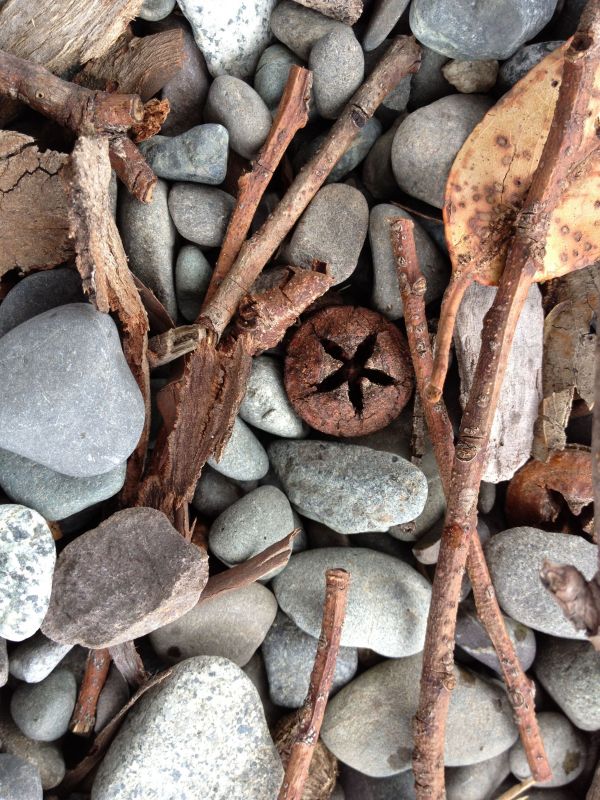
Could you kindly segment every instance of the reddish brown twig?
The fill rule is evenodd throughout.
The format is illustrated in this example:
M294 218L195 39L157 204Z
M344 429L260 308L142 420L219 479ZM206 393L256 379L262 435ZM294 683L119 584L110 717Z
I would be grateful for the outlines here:
M301 800L314 748L318 739L334 675L347 603L347 595L350 579L349 573L341 569L332 569L326 571L326 588L321 631L307 697L299 714L298 727L291 750L278 800Z
M239 180L236 206L229 221L226 233L219 255L204 301L205 305L211 300L237 257L248 232L261 198L275 170L296 132L305 126L308 120L308 107L312 82L312 74L304 68L295 65L291 67L285 89L279 104L276 116L268 136L250 170L242 175Z
M442 800L444 796L444 734L450 696L457 603L470 541L470 533L475 522L478 492L484 467L489 436L517 322L535 275L541 266L551 213L568 185L576 165L587 156L581 121L595 114L594 84L599 51L600 4L595 0L583 12L580 26L566 54L560 93L549 135L523 208L517 217L515 234L509 247L506 263L494 302L484 320L481 349L469 398L463 415L453 466L451 484L439 558L433 585L431 607L443 610L443 614L429 616L423 658L423 670L419 706L415 724L414 772L417 800Z
M108 649L90 650L88 654L85 672L76 703L69 726L70 730L76 734L86 736L92 732L95 723L97 702L108 675L111 662L111 656Z
M508 633L498 604L477 530L474 526L470 533L470 546L467 565L478 613L495 648L532 774L536 781L547 780L549 768L535 713L534 698L534 686L523 671ZM415 372L418 392L422 398L432 373L433 363L426 318L424 297L427 285L419 267L413 235L413 222L398 218L391 223L392 244L396 260L408 340ZM445 493L448 499L451 483L451 466L454 459L453 428L443 400L433 402L425 397L422 401L423 410ZM431 605L430 612L432 616L440 615L444 611ZM444 649L444 643L439 642L438 646ZM453 605L459 598L452 598Z

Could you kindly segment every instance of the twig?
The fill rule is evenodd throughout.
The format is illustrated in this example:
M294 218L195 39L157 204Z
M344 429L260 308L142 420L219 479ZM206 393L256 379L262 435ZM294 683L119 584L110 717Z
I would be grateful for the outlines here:
M516 800L517 797L520 800L528 800L528 797L521 797L522 793L533 786L536 782L533 777L525 780L502 794L497 800Z
M326 588L321 631L307 697L299 714L298 726L278 800L301 800L314 748L318 739L334 675L346 608L350 574L343 569L332 569L326 571Z
M481 349L469 398L463 415L452 471L451 485L439 558L432 590L431 609L443 609L443 615L429 615L424 652L420 699L415 726L414 772L417 800L444 800L444 734L450 695L457 602L470 541L470 532L475 524L478 493L485 462L487 446L517 322L534 278L541 266L551 213L569 184L571 171L588 154L584 152L582 120L594 113L590 106L600 45L596 35L600 22L600 4L594 0L584 10L579 29L566 53L562 82L552 124L524 206L517 216L516 228L494 303L484 319Z
M265 265L296 222L336 164L388 93L407 75L417 71L420 63L420 48L412 37L398 37L393 42L382 59L365 82L349 102L316 154L304 167L295 179L274 211L256 234L243 245L236 260L220 285L219 290L206 305L198 321L220 336L231 319L242 297L247 293Z
M531 771L537 781L544 781L549 775L549 767L535 714L534 697L534 686L523 671L508 633L495 594L479 537L475 526L470 533L470 546L467 565L478 613L495 648ZM427 285L419 267L413 235L413 224L410 220L398 219L391 222L392 245L397 264L399 282L405 317L407 336L416 376L418 394L422 397L431 375L433 363L426 318L424 297ZM454 459L453 428L443 400L434 403L424 397L422 404L445 494L449 497L451 478L451 466ZM443 609L435 608L432 603L430 612L433 617L443 614ZM444 650L444 642L439 642L437 646Z
M238 190L236 206L229 221L222 247L205 296L205 307L212 298L233 264L248 233L257 208L268 184L275 170L296 132L305 126L308 120L308 107L312 82L312 73L301 67L294 65L290 69L285 89L279 104L276 116L267 138L249 172L243 173L238 182Z
M107 678L111 662L111 656L107 648L98 650L90 650L88 654L84 676L69 726L70 730L75 734L86 736L92 732L94 726L98 699Z
M197 324L178 326L156 335L149 339L148 346L148 361L151 370L169 363L194 350L200 341L207 333Z

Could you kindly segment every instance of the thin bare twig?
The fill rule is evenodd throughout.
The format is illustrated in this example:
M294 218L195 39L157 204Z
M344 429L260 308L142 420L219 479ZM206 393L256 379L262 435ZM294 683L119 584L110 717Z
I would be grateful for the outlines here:
M278 800L301 800L313 753L320 731L334 675L346 608L350 574L343 569L332 569L326 571L326 589L321 632L310 680L308 695L300 712L297 730L291 750Z
M92 732L95 724L97 701L107 678L112 658L108 649L89 650L84 676L69 726L70 730L75 734L86 736Z

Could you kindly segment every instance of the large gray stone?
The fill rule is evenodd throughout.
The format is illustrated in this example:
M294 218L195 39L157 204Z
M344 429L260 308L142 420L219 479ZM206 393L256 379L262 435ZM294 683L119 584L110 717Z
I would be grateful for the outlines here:
M142 797L146 800L197 800L202 797L218 800L264 800L276 797L283 777L281 762L269 734L258 694L249 678L232 662L216 657L196 657L175 666L170 677L152 691L143 696L129 713L100 766L92 788L91 800L133 800Z
M316 107L320 116L329 119L335 119L340 116L346 104L361 84L364 76L364 58L362 49L351 28L343 26L335 29L327 34L313 45L309 59L309 67L313 73L313 88Z
M447 800L488 800L488 798L496 796L494 792L510 773L509 758L508 752L504 752L495 757L476 764L446 769L446 794Z
M197 511L211 519L215 518L244 495L244 490L207 465L203 469L192 500L192 504Z
M407 770L411 764L413 744L413 720L418 704L418 689L423 656L418 654L407 658L388 660L368 670L345 687L328 704L321 733L324 744L344 763L372 777L384 777ZM461 766L487 760L509 749L519 734L513 722L510 705L502 688L487 682L470 671L455 667L456 686L451 696L446 732L445 766Z
M18 645L10 654L10 674L20 680L30 683L36 683L46 678L67 654L71 649L72 645L65 645L51 641L39 631L34 636Z
M174 320L177 312L174 286L173 267L176 232L170 217L167 200L168 196L168 184L163 180L158 180L154 188L152 199L149 203L142 203L126 190L121 191L119 197L119 228L131 270L146 286L152 290Z
M13 719L22 732L32 740L49 742L61 738L67 731L77 696L77 684L72 673L65 669L57 669L41 682L33 684L22 684L16 689L11 698L10 708Z
M0 756L0 797L4 800L42 800L43 794L41 779L38 771L32 764L20 757L3 752Z
M291 619L279 611L262 645L262 652L267 673L271 700L278 706L290 708L299 708L306 698L317 648L318 640L303 631L293 623ZM331 691L331 696L350 681L355 675L358 664L357 649L342 646L338 653Z
M236 417L230 438L223 452L222 456L218 462L212 457L207 462L212 468L226 477L241 481L249 481L258 480L267 474L269 467L269 461L266 451L251 430L240 418Z
M456 156L470 133L492 105L491 98L478 95L463 95L457 94L444 97L411 113L400 125L394 138L391 157L394 175L400 188L409 194L441 209L444 204L444 195L447 178Z
M320 39L331 31L346 27L343 23L300 5L292 0L283 0L273 10L270 22L271 30L278 40L284 44L304 61L308 61L313 45Z
M126 469L126 462L101 475L83 478L67 476L7 450L0 450L0 484L8 496L13 500L35 510L48 520L60 520L89 507L116 494L124 484Z
M508 60L500 67L497 84L499 89L503 92L507 91L513 86L546 56L564 43L563 41L547 41L523 46Z
M576 727L586 731L595 731L600 729L600 698L598 690L600 683L600 658L597 652L589 642L577 642L554 638L544 638L535 663L535 673L542 686Z
M219 656L230 660L242 667L246 665L263 641L277 613L277 603L272 592L259 583L252 583L241 588L221 594L201 602L180 618L152 632L150 638L155 651L165 661L173 663L196 656Z
M507 59L525 42L537 35L550 20L556 6L556 0L490 0L474 3L469 0L447 0L443 4L433 0L413 0L410 10L410 27L418 40L429 47L452 58L467 60Z
M56 567L50 606L42 627L43 633L55 641L97 649L111 646L139 637L179 617L196 604L207 577L206 557L199 548L185 541L162 512L150 508L134 507L115 513L96 528L78 537L62 550Z
M62 780L65 774L65 763L58 745L54 743L36 742L23 735L19 729L12 720L7 710L1 709L0 714L0 740L4 752L21 758L29 763L36 769L40 776L43 790L49 790L57 786Z
M573 782L583 771L586 765L587 745L586 741L580 732L562 714L555 712L540 712L538 716L539 729L553 777L543 785L547 788L564 786ZM510 768L515 777L519 780L524 780L532 776L522 743L517 740L510 752Z
M370 213L369 236L373 261L373 288L372 303L374 308L391 320L402 318L404 313L398 281L396 263L392 249L390 235L390 219L407 219L413 221L415 245L420 268L427 282L427 289L424 302L429 303L441 297L449 280L449 270L447 262L425 231L409 213L398 207L388 204L374 206Z
M200 0L178 0L178 5L192 26L197 44L205 58L211 75L216 76L227 74L246 79L253 74L258 58L268 43L270 38L269 19L277 0L231 0L207 3Z
M143 143L141 149L149 165L159 177L174 181L188 181L205 184L220 184L225 178L227 169L228 147L229 139L227 129L221 125L208 123L204 125L199 125L177 136L172 137L157 135Z
M58 268L31 274L26 276L10 290L0 305L0 337L18 325L52 308L72 303L85 302L80 276L74 269Z
M11 641L21 641L32 635L40 626L48 608L56 558L56 550L51 531L43 518L36 512L20 505L0 505L0 594L0 636Z
M351 575L346 614L341 639L342 646L369 648L385 656L396 658L419 652L424 645L425 629L431 594L430 584L413 568L396 558L364 548L326 547L293 555L284 571L275 578L272 585L280 607L303 631L318 639L320 634L325 588L325 573L327 569L345 568Z
M284 387L282 366L279 360L266 354L254 358L244 398L239 410L240 417L246 422L254 427L277 436L289 438L300 438L306 436L308 428L292 407Z
M594 574L597 566L597 548L579 536L544 531L529 527L516 527L495 535L485 548L488 563L499 603L504 611L515 619L536 630L566 639L585 639L585 633L574 628L550 593L541 583L540 572L545 559L563 564L572 564L581 571L589 581Z
M232 196L221 190L214 187L184 183L175 183L169 194L168 206L170 214L177 229L183 238L205 247L218 247L222 243L230 216L236 201Z
M30 459L59 472L76 477L87 477L107 472L124 462L136 446L142 430L145 415L143 398L124 358L116 325L109 315L100 313L88 304L72 304L49 310L14 328L0 339L0 447Z
M423 510L427 496L427 480L422 472L404 459L391 453L378 451L367 447L315 440L311 441L276 441L269 446L269 457L276 475L281 482L290 501L301 515L325 524L337 532L346 534L389 530L392 526L414 520Z
M254 87L272 113L277 107L281 98L287 81L291 65L302 65L302 61L284 45L274 44L264 50L259 60L254 77Z
M271 113L259 94L246 82L230 75L223 75L215 79L210 88L205 109L205 118L209 121L219 123L228 130L230 147L244 158L251 159L255 157L266 139L272 124Z
M200 249L193 245L184 245L179 252L177 258L175 272L176 294L178 307L181 314L187 322L194 322L199 314L212 274L212 267Z
M410 0L378 0L375 7L371 13L366 31L363 38L363 47L366 51L370 51L376 48L386 39L393 29L407 7Z

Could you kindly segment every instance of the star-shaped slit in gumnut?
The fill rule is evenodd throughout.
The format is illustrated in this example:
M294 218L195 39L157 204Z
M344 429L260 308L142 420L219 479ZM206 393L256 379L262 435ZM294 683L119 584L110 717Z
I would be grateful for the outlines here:
M290 401L299 415L312 427L321 432L339 436L358 436L381 429L398 416L408 401L413 391L413 374L406 342L399 330L382 316L368 309L350 306L336 306L323 309L312 315L297 331L289 343L285 363L285 386Z

